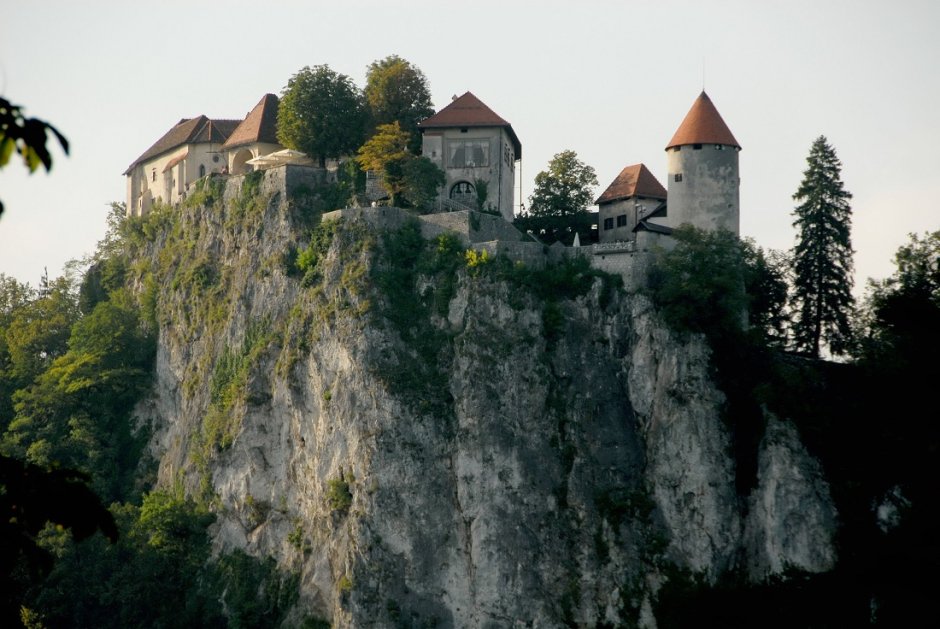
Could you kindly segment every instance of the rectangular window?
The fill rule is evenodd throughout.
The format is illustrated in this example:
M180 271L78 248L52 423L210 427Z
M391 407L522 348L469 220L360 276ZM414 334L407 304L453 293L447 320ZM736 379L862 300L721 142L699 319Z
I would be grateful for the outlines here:
M680 173L676 173L674 176L674 181L677 182L682 182L682 174Z
M613 218L605 218L604 221L604 229L606 230L613 229Z
M693 144L693 150L701 150L702 148L702 144Z
M617 227L622 227L626 226L627 222L627 216L624 214L617 216Z
M512 168L514 160L513 157L513 151L508 145L504 145L504 160L509 167Z
M448 142L448 166L454 168L476 168L489 166L489 153L490 145L489 140L460 140Z

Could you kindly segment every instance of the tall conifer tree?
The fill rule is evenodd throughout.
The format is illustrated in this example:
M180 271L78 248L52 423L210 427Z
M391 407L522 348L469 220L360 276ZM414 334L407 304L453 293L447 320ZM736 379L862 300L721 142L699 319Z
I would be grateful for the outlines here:
M851 292L853 281L853 254L850 235L851 221L850 193L845 190L841 178L841 162L825 137L821 136L814 141L809 154L803 180L793 198L796 202L794 227L798 230L796 245L793 250L794 268L794 307L793 338L796 349L814 357L819 357L822 343L826 343L833 354L844 354L847 350L851 335L849 319L854 306L854 299Z

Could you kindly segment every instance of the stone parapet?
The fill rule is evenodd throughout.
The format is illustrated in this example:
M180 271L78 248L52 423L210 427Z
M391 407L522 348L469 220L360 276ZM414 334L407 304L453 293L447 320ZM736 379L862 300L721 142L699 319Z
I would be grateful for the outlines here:
M593 268L622 276L626 290L633 292L644 286L652 256L651 252L638 248L635 241L621 241L577 247L566 247L558 243L549 246L529 239L512 225L498 216L472 211L463 211L425 215L418 215L409 210L389 206L347 208L323 214L323 220L361 220L375 229L398 229L411 220L417 220L423 236L430 239L444 233L456 234L463 246L486 252L493 256L503 255L513 261L535 268L543 268L546 264L559 262L567 257L580 256L587 258Z

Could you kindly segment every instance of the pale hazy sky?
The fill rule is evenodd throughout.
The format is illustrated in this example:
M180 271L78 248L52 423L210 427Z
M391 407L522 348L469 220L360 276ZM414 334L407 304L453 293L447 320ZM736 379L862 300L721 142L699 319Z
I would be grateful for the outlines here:
M940 136L940 1L689 1L605 2L423 1L267 2L170 0L77 2L33 0L4 5L0 27L0 94L57 126L72 142L69 158L56 149L53 172L28 175L20 163L11 162L0 174L0 196L7 209L0 221L0 271L36 285L45 265L55 277L66 261L90 252L104 231L109 202L125 200L124 168L181 118L202 114L219 118L243 117L265 92L280 93L290 76L305 65L327 64L362 85L369 62L396 53L425 71L437 109L468 89L512 124L523 145L522 192L527 199L534 175L558 152L570 148L596 169L602 191L625 165L644 162L665 186L665 146L700 91L704 87L743 148L740 156L742 233L767 248L788 249L793 245L792 207L810 146L817 135L826 135L843 163L843 179L853 198L857 284L891 273L891 257L908 233L940 229L940 171L935 163Z

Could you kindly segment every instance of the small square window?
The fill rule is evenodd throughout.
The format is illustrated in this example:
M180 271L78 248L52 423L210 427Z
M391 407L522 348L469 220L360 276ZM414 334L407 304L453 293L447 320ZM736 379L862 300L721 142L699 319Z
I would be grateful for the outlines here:
M674 176L674 182L682 182L682 174L680 173L676 173Z
M617 227L622 227L626 226L627 222L627 216L624 214L617 216Z
M604 230L613 229L613 218L605 218L604 221Z
M693 144L693 150L701 150L702 148L702 144Z

